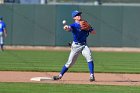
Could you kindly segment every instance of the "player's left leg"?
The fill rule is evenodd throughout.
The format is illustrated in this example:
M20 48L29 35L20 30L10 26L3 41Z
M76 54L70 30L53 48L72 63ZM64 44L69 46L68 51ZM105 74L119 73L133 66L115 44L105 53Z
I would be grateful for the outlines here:
M82 52L82 55L85 57L88 64L90 75L90 81L95 81L94 72L94 63L91 53L90 48L89 50L88 46L85 46L85 47Z

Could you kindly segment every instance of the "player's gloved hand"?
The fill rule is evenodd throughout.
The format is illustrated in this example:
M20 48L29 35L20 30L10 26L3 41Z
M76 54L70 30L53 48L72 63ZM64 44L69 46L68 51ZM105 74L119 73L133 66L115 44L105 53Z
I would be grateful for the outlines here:
M87 21L83 20L82 20L78 23L80 23L81 30L85 30L86 31L90 30L91 26Z

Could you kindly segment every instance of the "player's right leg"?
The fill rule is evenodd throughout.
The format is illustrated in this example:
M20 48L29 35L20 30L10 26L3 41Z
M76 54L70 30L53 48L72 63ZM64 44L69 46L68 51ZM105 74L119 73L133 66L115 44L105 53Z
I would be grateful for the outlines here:
M67 73L68 68L69 68L74 65L77 59L79 54L81 53L82 47L78 47L74 44L72 44L72 46L70 54L67 62L63 67L59 75L58 76L54 76L53 79L54 80L58 80L62 78L65 73L66 71Z
M74 62L75 63L77 58L79 54L76 53L75 55L75 53L71 51L71 52L68 59L67 63L63 66L61 71L59 75L58 76L54 76L53 79L54 80L58 80L62 78L62 77L65 73L66 71L67 73L68 68L70 68L73 64L74 66Z

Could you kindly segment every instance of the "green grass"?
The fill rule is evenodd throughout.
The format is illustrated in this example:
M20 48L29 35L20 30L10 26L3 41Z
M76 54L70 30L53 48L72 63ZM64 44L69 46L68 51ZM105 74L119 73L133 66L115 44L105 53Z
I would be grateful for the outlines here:
M0 52L0 70L4 70L4 71L8 70L19 71L60 71L62 67L66 62L69 55L69 51L42 51L16 50L7 50L3 52ZM140 53L136 53L118 52L94 52L92 53L95 61L95 72L103 72L128 73L140 73ZM76 63L73 67L69 69L69 71L76 72L88 72L88 67L86 61L83 56L79 56L79 57Z
M109 86L97 85L99 86L95 85L79 85L63 84L48 84L42 83L44 84L36 83L0 83L0 93L87 93L85 92L90 93L139 93L140 89L140 87L138 86Z

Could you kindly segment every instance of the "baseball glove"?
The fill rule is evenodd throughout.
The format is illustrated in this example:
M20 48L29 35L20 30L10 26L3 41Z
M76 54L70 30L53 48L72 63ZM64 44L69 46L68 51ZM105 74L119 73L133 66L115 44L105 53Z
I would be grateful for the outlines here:
M88 31L91 27L91 26L87 21L83 20L79 22L80 24L81 30L83 30Z

